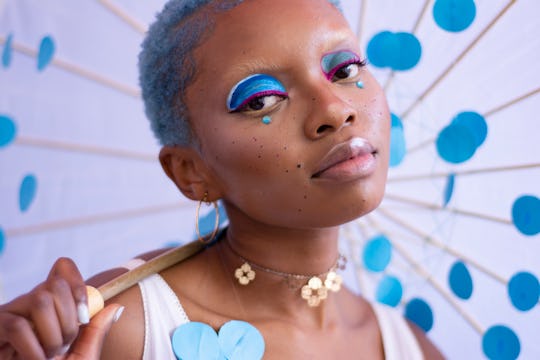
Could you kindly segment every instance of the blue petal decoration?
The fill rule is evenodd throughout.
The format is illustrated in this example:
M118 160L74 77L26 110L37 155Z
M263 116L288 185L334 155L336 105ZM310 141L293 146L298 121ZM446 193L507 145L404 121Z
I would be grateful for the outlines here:
M503 325L495 325L490 328L484 333L482 341L482 346L484 354L491 360L514 360L519 356L520 350L520 342L518 337L510 328Z
M4 68L8 68L10 66L12 57L12 42L13 34L10 33L7 37L4 44L3 48L2 57L2 65Z
M369 270L375 272L380 272L384 270L390 262L392 253L392 247L391 243L386 236L382 235L378 235L367 242L364 248L362 256L365 267Z
M388 31L384 31L377 34L369 41L366 52L369 60L372 65L381 68L388 67L396 71L403 71L408 70L416 66L420 60L422 52L421 42L412 34L404 32L393 33Z
M471 158L477 150L476 139L472 133L469 130L467 126L456 124L451 124L443 129L439 134L435 144L440 157L447 162L456 164L461 163Z
M5 236L2 228L0 228L0 254L2 254L4 250L5 244Z
M508 286L508 293L512 303L519 311L528 311L535 307L538 303L540 296L540 284L538 279L533 274L526 272L520 272L511 277Z
M467 127L469 131L474 135L476 147L478 147L483 144L487 136L488 130L487 123L485 119L481 114L475 112L469 111L458 113L454 118L451 123L453 125L461 125Z
M45 36L41 41L38 54L37 63L37 67L39 71L43 71L52 60L54 56L55 50L55 44L53 38L49 36Z
M444 189L443 207L447 206L451 200L454 192L455 184L455 174L452 173L448 175L446 182L445 191Z
M514 203L512 207L512 220L516 228L523 234L532 236L538 234L540 231L540 199L532 195L525 195L518 198Z
M171 339L173 351L177 358L183 360L218 360L225 359L221 352L216 332L208 325L200 322L189 322L180 326L174 331Z
M19 208L21 212L26 212L32 203L35 197L37 190L37 180L35 176L30 174L25 176L22 181L20 186L19 193Z
M247 322L232 320L223 325L219 331L219 339L218 339L222 352L227 360L257 360L262 359L265 349L265 342L260 332L253 326Z
M17 129L14 121L9 117L5 115L0 115L0 148L10 144L14 140L16 136Z
M392 113L391 116L391 133L390 138L391 142L390 147L390 167L394 167L401 164L406 154L406 145L403 127L403 125L399 117Z
M392 276L385 276L379 283L376 292L376 298L378 302L394 307L398 305L401 300L403 293L403 288L401 282L396 277Z
M459 32L464 30L470 26L475 19L476 11L476 7L473 0L437 0L434 5L433 10L433 17L438 26L444 30L451 32Z
M472 278L468 269L464 263L460 261L455 262L450 271L448 280L451 289L456 296L462 299L466 300L470 298L472 294L473 290L473 285Z
M423 300L419 298L414 298L408 302L405 308L405 317L417 325L426 332L427 332L432 328L434 320L433 315L431 308L428 303Z

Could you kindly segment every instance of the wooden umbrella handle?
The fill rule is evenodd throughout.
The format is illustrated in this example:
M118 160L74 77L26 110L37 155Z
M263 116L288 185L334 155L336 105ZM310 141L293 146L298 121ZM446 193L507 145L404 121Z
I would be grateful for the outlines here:
M91 317L100 311L104 306L104 302L125 290L136 284L141 280L153 274L157 273L194 255L201 251L206 245L197 240L170 250L123 274L109 281L96 289L90 286L87 286L88 303Z

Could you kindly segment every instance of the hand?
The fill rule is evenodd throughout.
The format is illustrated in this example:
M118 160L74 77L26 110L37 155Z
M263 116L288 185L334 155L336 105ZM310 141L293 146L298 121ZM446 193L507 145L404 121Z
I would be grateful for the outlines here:
M89 323L86 289L83 279L75 264L70 259L62 258L55 263L46 280L31 291L0 307L0 359L41 359L52 358L57 355L65 353L67 349L79 335L79 325ZM114 313L120 306L111 304L106 311L82 331L76 343L71 346L73 359L82 359L85 355L81 355L86 351L91 351L90 357L84 358L97 358L104 335L110 326L112 319L110 312Z
M81 327L81 330L77 339L72 345L67 354L60 356L54 359L73 360L88 360L99 359L104 339L110 328L113 323L118 320L123 310L123 307L117 304L112 304L107 306L92 318L89 324Z

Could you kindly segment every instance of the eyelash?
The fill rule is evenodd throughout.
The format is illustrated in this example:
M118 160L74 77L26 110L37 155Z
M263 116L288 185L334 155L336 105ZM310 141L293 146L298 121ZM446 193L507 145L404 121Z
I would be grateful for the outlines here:
M258 109L248 109L248 107L253 101L273 96L279 97L283 100L288 98L288 93L275 90L267 90L254 94L247 99L243 102L235 109L231 111L231 113L240 112L253 112L264 111L264 108ZM265 105L267 104L263 104L263 106Z
M359 69L364 67L367 65L367 61L365 59L361 60L357 58L353 58L353 59L348 60L334 67L331 71L326 74L326 76L328 80L333 81L335 74L342 69L343 69L351 65L357 65ZM335 81L343 80L345 79L339 79Z

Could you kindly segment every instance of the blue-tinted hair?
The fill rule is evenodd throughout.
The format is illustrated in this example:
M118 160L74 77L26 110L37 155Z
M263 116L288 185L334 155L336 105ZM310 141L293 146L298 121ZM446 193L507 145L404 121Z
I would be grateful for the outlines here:
M221 12L229 10L240 4L245 0L170 0L157 16L155 21L150 27L142 45L142 50L139 56L139 77L146 114L150 121L152 130L162 145L189 145L193 143L194 137L188 118L188 110L184 102L184 96L186 89L190 85L196 71L196 66L193 52L211 32L215 15ZM331 3L341 10L340 0L327 0Z

